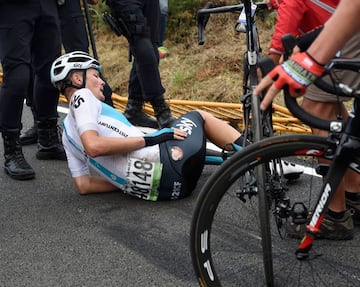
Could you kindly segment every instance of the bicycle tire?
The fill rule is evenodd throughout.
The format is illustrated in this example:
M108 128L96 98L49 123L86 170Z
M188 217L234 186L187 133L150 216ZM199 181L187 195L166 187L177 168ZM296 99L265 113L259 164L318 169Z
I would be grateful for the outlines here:
M336 144L328 142L325 138L309 135L290 135L265 139L260 142L252 144L233 156L218 168L211 176L201 190L196 204L191 225L190 240L191 253L193 266L200 286L343 286L360 286L360 260L358 256L360 249L360 245L349 241L316 240L309 260L300 261L294 256L300 240L292 239L285 233L280 236L275 223L277 219L273 209L273 199L269 201L269 205L267 209L258 210L258 194L242 194L241 190L245 190L246 184L240 185L240 181L245 181L257 166L278 158L308 161L308 156L313 157L311 163L316 164L318 158L330 159L336 148ZM321 185L323 180L319 176L305 174L301 178L302 186L296 190L296 184L289 184L287 194L293 203L303 199L310 211L318 196L311 188L315 188L318 194L320 189L310 185ZM271 250L264 250L273 254L270 262L264 262L260 222L260 214L266 214L271 218L270 235L272 241ZM274 273L269 274L264 272L264 266L271 264ZM288 216L283 223L284 230L291 221ZM272 198L273 187L267 190L267 197ZM267 184L270 185L271 175L267 175ZM245 195L246 202L241 201L241 195ZM309 190L304 188L303 184L309 184Z

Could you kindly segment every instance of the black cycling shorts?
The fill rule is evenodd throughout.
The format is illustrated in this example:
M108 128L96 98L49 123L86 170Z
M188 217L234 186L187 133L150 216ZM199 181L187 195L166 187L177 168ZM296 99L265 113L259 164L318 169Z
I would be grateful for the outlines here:
M204 120L199 112L193 111L182 116L174 122L172 126L183 130L188 133L188 137L184 140L173 140L160 144L160 156L163 167L159 191L159 195L158 200L170 200L179 199L188 196L195 188L204 166L206 149L206 138L204 130Z

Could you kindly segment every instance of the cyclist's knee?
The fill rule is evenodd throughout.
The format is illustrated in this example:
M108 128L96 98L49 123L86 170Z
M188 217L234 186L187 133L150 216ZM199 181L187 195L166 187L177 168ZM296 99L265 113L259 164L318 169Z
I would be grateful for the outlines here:
M210 117L213 117L213 115L208 112L203 110L197 109L198 110L194 110L199 113L205 121Z

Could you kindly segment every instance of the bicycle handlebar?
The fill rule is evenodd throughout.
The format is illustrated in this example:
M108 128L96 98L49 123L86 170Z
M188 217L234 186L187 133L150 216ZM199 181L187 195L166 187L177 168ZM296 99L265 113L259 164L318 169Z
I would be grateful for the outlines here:
M209 13L205 13L202 11L206 11L210 9L211 9L213 4L210 2L208 2L204 7L204 8L198 11L197 14L198 32L198 43L199 45L203 45L205 41L204 38L204 34L205 28L210 16Z
M329 121L318 118L308 113L301 107L300 106L295 98L291 96L287 88L284 89L284 94L285 104L286 106L292 114L303 122L311 127L329 131L330 129L331 122ZM341 129L339 132L343 131L342 130L342 126Z
M204 38L205 40L204 34L205 28L211 14L219 13L234 12L240 11L244 8L244 4L232 5L213 7L213 3L212 2L208 2L202 9L198 10L197 14L198 34L198 41L199 45L203 45L205 42ZM258 6L256 7L263 9L267 8L267 3L263 2L256 2L252 4L254 4Z
M331 121L325 120L315 117L307 112L301 108L295 98L291 96L287 89L284 89L285 104L292 114L298 118L303 122L311 127L329 131L338 132L343 132L343 124L339 121ZM350 70L356 72L360 72L360 59L333 59L327 67L328 72L332 69L339 69ZM337 96L354 97L356 96L356 89L349 87L342 83L334 83L334 86L327 83L321 79L316 82L324 84L327 89L326 91Z
M320 78L318 78L314 83L317 87L326 92L329 93L344 97L349 97L351 92L350 90L346 89L343 84L340 84L336 83L335 85L331 85L329 82L325 81ZM326 71L324 75L328 74L331 69L339 69L350 70L356 72L360 72L360 62L354 62L354 59L346 59L336 58L338 59L333 59L331 63L327 66Z
M296 99L292 97L286 88L284 91L284 95L285 103L288 109L298 118L303 122L307 124L312 127L317 128L324 130L330 131L341 132L343 128L342 122L338 121L329 121L318 118L308 113L298 105ZM318 78L314 83L318 88L328 93L338 96L351 97L353 90L345 85L341 83L334 83L330 84L329 82L325 81L321 78ZM330 70L334 68L351 70L359 73L360 69L359 63L355 63L353 59L339 59L333 59L327 67L325 72L323 76L329 74ZM297 44L297 40L291 33L286 35L281 38L284 49L284 60L288 59L292 55L293 49Z
M339 96L345 97L349 96L347 91L340 88L336 85L333 85L319 77L314 83L318 88L328 93L333 94ZM286 34L281 38L284 49L284 60L288 59L292 55L293 49L297 43L297 39L291 34ZM336 68L341 69L345 69L354 71L359 73L359 67L354 66L354 61L351 59L343 59L337 58L339 59L335 59L330 63L335 64L336 62ZM325 76L333 67L328 66L324 75Z
M291 96L287 87L284 90L284 97L286 106L292 114L303 122L311 127L334 132L343 132L343 125L341 121L330 121L321 119L312 115L307 112L300 106L295 98ZM318 87L324 91L335 96L351 97L355 97L356 90L342 83L333 83L331 84L319 78L313 83ZM326 66L326 70L323 76L329 74L332 69L338 69L349 70L360 73L360 59L347 59L335 58ZM284 57L286 60L291 54L293 49L296 44L295 38L291 35L286 35L282 37L282 42L285 50ZM266 61L268 70L274 68L274 62L270 61ZM272 64L272 68L268 66Z

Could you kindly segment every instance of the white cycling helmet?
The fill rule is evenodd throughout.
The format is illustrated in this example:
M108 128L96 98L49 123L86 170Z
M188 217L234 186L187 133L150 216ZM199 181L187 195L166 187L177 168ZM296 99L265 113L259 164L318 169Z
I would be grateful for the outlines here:
M75 52L68 53L61 56L53 62L50 72L50 76L52 84L59 89L63 93L65 88L71 86L77 88L83 88L81 87L73 86L70 81L67 77L71 71L80 70L86 71L87 69L92 68L96 69L99 71L102 69L98 61L87 53L80 51L73 51ZM84 80L83 87L85 86L85 78Z

